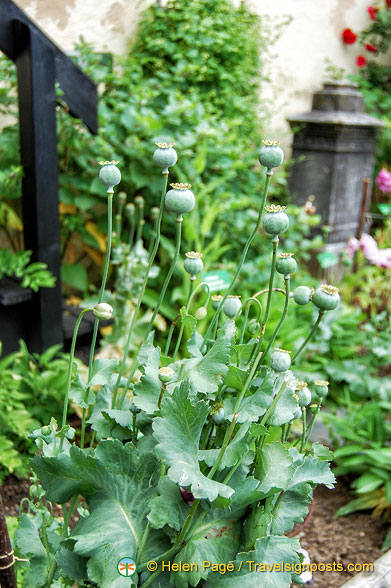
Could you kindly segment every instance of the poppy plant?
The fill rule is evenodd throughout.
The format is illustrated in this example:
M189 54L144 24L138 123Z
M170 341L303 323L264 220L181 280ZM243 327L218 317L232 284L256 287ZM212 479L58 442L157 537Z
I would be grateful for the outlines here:
M369 15L372 20L374 20L376 19L376 15L379 9L377 7L369 6L368 5L367 10Z

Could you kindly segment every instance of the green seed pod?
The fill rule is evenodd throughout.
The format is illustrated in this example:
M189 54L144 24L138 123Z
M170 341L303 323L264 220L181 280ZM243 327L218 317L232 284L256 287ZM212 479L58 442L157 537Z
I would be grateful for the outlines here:
M314 388L315 392L319 397L321 399L325 398L328 393L328 391L329 381L317 380L314 382Z
M221 425L224 422L225 418L225 412L223 406L219 406L221 407L219 409L217 406L213 409L212 410L212 414L211 412L213 422L217 425Z
M167 192L165 198L165 206L168 211L175 213L179 215L190 212L194 208L195 202L195 198L193 192L190 190L191 184L183 183L174 183L169 185L173 188Z
M212 306L213 310L217 310L219 306L221 301L223 300L223 296L221 295L213 295L211 298L212 302Z
M184 262L184 270L192 276L199 274L203 269L202 253L192 251L185 253L186 258Z
M297 265L296 261L293 257L294 253L279 253L276 262L276 269L280 274L287 275L293 274L297 269Z
M247 329L248 333L252 335L256 334L260 329L260 323L256 319L252 319L248 322Z
M143 197L144 196L138 195L134 198L134 202L138 208L143 208L145 204L145 201Z
M95 317L101 320L106 320L110 319L113 313L113 309L111 305L106 303L101 302L95 305L92 310Z
M121 179L121 175L120 170L116 167L119 162L117 161L103 161L98 163L102 166L99 173L99 178L107 187L108 191L112 191L114 186L120 183Z
M306 406L311 402L312 398L311 393L307 386L307 383L302 381L296 381L296 383L295 388L298 399L299 406L302 408Z
M279 146L278 142L274 141L267 140L263 141L263 145L260 150L259 155L259 160L262 166L266 167L269 170L273 168L277 167L281 165L284 159L284 152Z
M289 217L284 211L286 207L277 205L269 205L265 207L266 213L263 219L263 227L266 232L271 235L278 235L286 232L289 227Z
M293 297L294 299L297 304L301 305L305 305L310 302L313 293L313 289L306 286L299 286L294 290Z
M329 311L335 309L340 302L339 289L333 286L329 285L322 285L316 289L312 297L312 301L314 305L318 307L320 311Z
M239 312L242 307L242 305L240 300L240 296L234 296L232 295L227 297L223 305L222 309L225 315L229 318L234 318L235 315Z
M158 218L160 210L158 209L160 208L155 206L151 208L150 214L151 216L151 220L154 221Z
M197 320L203 320L207 315L207 309L205 306L201 306L203 307L200 307L196 310L194 315Z
M174 166L177 161L177 153L173 147L176 143L155 143L158 147L155 151L153 155L153 159L156 164L163 168L162 174L169 174L168 167Z
M45 495L45 491L44 490L41 486L33 485L31 485L29 490L30 496L35 499L39 499L43 497Z
M270 358L270 366L274 371L279 372L283 372L289 369L291 364L290 352L285 350L276 348L272 354Z
M133 401L132 401L129 408L131 413L134 415L136 415L140 413L141 411L141 409L136 406Z
M170 382L172 379L174 375L174 371L169 367L163 367L158 370L158 375L161 382L166 383Z
M125 204L126 200L127 197L125 192L119 192L118 197L119 203L123 205Z
M42 426L40 430L41 435L45 436L49 436L51 433L51 428L48 426Z
M44 443L42 438L40 437L39 437L35 439L35 443L38 449L41 449L43 447Z
M125 211L128 219L130 219L134 217L135 213L135 207L133 203L127 203L125 207Z

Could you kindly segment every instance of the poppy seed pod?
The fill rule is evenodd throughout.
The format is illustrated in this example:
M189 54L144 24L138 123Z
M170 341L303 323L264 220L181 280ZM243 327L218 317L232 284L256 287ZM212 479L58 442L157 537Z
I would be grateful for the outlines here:
M290 367L291 363L290 352L285 350L276 348L272 354L270 360L270 366L274 371L278 372L282 372L287 371Z
M267 141L262 141L263 145L260 150L259 155L259 160L262 166L266 167L269 170L273 168L277 167L281 165L284 159L284 153L277 141L265 140Z
M223 423L225 419L225 412L222 403L218 403L212 410L211 413L212 419L216 425L219 425Z
M174 183L169 185L173 188L167 192L165 198L165 208L170 212L177 213L175 214L179 215L190 212L194 208L195 202L195 197L193 193L190 189L192 184L182 183Z
M153 155L153 159L156 164L163 168L162 174L168 174L169 172L168 167L174 166L177 161L177 153L173 147L176 143L154 143L157 147Z
M212 306L213 310L217 310L219 306L221 301L223 300L223 296L221 295L213 295L211 298L212 302Z
M320 311L327 311L335 309L340 302L339 289L333 286L329 285L322 285L316 289L312 297L312 301L314 305L318 307Z
M265 231L269 234L274 235L278 235L282 233L286 232L289 227L289 219L288 215L284 212L286 208L285 206L273 205L269 205L265 207L266 213L263 219L263 227Z
M107 187L107 191L112 191L115 186L120 183L121 179L121 174L120 170L116 167L119 162L117 161L102 161L98 163L102 166L99 173L99 178L102 182Z
M237 313L241 310L242 306L240 299L240 296L235 296L231 295L233 296L228 296L224 302L222 309L225 314L228 318L234 318Z
M328 391L329 381L317 380L314 382L314 388L315 392L319 397L321 399L325 398L328 393Z
M307 383L302 381L296 381L295 388L298 399L299 406L302 408L306 406L311 402L312 398L311 393L307 386Z
M161 382L166 383L167 383L172 380L172 379L174 375L174 371L169 367L161 367L158 371L158 375Z
M184 261L184 270L192 276L198 275L201 272L203 268L202 253L192 251L185 253L186 258Z
M95 317L101 320L106 320L110 319L113 313L113 309L111 305L106 303L101 302L95 305L92 310Z
M296 261L293 257L294 253L279 253L276 263L276 269L280 274L287 275L293 274L297 269L297 265Z
M293 297L296 303L300 305L305 305L310 302L312 295L314 291L313 289L303 285L304 286L299 286L294 290Z

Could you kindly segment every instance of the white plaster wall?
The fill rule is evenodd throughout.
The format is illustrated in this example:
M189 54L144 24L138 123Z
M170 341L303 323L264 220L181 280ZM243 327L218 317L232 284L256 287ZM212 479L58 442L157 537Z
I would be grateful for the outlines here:
M261 15L266 15L277 22L287 15L291 16L292 20L271 50L274 56L270 72L272 84L263 88L263 95L269 97L273 115L268 125L270 134L279 137L286 145L289 141L289 129L284 117L310 110L312 93L320 88L325 78L325 57L329 58L335 64L346 69L348 73L356 70L355 59L360 47L345 46L341 40L341 32L346 26L359 31L369 23L367 7L371 0L245 0L246 4ZM127 49L129 41L137 28L138 14L153 0L15 0L64 50L71 51L74 43L82 35L98 49L121 53Z

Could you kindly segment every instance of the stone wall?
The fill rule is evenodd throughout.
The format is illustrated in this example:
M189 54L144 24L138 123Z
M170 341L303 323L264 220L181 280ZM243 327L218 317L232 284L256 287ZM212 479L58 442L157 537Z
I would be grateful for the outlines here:
M290 135L289 128L285 121L286 116L310 110L312 92L320 89L325 78L325 57L349 72L356 71L355 59L360 47L345 47L341 41L341 32L346 26L359 31L369 22L367 11L368 0L246 0L247 4L261 15L267 15L276 22L287 16L291 16L292 20L285 28L280 38L272 48L272 53L276 55L271 70L272 84L263 91L273 105L274 116L270 122L271 132L289 142ZM140 12L152 0L17 0L18 4L63 48L68 51L72 50L73 43L82 35L99 49L120 53L126 50L136 29Z

